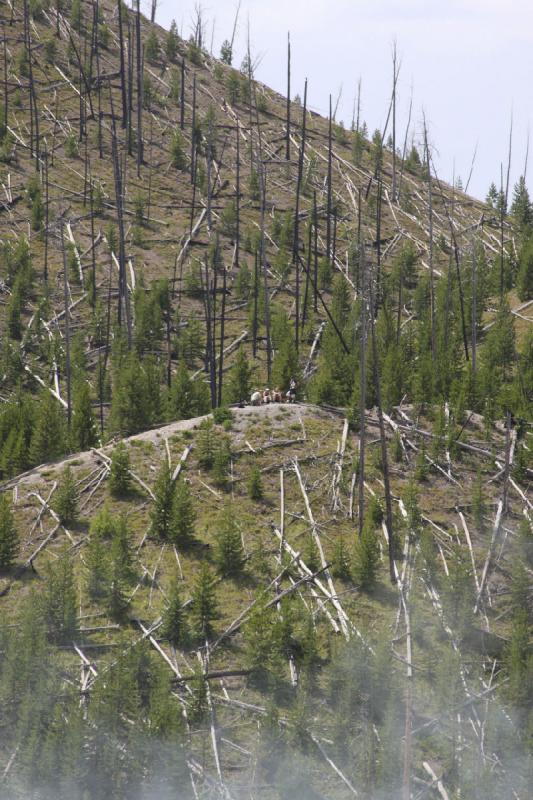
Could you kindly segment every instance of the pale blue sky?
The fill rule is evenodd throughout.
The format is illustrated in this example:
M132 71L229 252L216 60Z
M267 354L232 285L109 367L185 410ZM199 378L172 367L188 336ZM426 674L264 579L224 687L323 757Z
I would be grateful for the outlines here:
M415 132L420 135L423 109L427 118L440 176L450 181L454 170L466 182L476 142L478 150L469 192L483 198L491 180L499 181L500 162L506 162L511 109L514 115L513 182L523 170L532 96L533 34L533 6L526 0L242 0L234 63L238 67L245 52L248 19L253 53L261 57L256 77L279 91L285 91L287 30L292 34L293 93L302 92L304 79L308 76L310 105L326 114L329 92L336 96L342 83L343 90L337 118L350 123L358 78L362 77L362 115L371 131L383 124L389 103L392 76L391 47L395 38L402 64L399 85L399 112L400 138L403 134L412 85ZM230 37L237 0L203 0L202 5L208 24L208 43L215 20L213 53L218 55L221 41ZM185 36L189 35L196 0L159 0L157 20L167 28L174 17Z

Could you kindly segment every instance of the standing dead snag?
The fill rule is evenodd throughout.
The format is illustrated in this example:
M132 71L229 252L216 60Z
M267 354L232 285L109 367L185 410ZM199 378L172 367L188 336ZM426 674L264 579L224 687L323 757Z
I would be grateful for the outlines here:
M365 421L366 399L366 319L367 315L366 294L366 272L364 242L360 248L360 291L361 295L360 316L360 364L359 368L360 376L359 421L359 454L358 477L358 527L359 537L361 537L364 523L364 489L365 467Z
M287 50L287 89L286 112L286 153L285 157L288 162L290 159L290 138L291 116L291 56L290 33L288 33Z
M299 215L301 186L302 182L305 147L306 127L307 87L307 79L305 80L302 127L301 140L299 156L295 209L294 226L293 249L292 260L295 270L296 285L295 286L295 345L297 353L299 346L299 328L300 306L300 274L298 254L299 252Z
M372 284L372 277L370 276L369 284L371 336L374 388L376 399L380 436L381 454L385 494L386 516L386 521L388 533L389 570L391 583L396 583L396 577L394 559L395 554L394 549L393 517L392 510L392 501L389 477L387 446L381 398L381 391L374 316L376 312Z
M62 254L63 268L63 291L65 324L66 370L67 392L67 417L68 429L70 430L72 411L71 404L71 375L70 352L70 317L68 291L67 268L67 263L64 240L64 226L63 219L61 219L60 228L60 237Z
M329 100L329 111L328 134L328 151L327 174L327 201L326 224L326 256L329 262L331 259L331 222L332 200L332 98L330 93Z
M123 27L122 14L123 4L122 0L117 0L118 22L119 54L119 64L122 106L122 128L126 128L128 123L128 106L126 90L125 60L124 57L124 44Z
M122 177L119 158L115 119L111 88L110 85L110 97L112 128L112 152L115 192L115 198L117 213L117 218L119 233L119 285L118 308L118 323L120 326L124 315L126 321L127 327L128 348L131 348L132 340L131 317L129 303L129 297L125 269L125 240L123 214L123 192Z
M142 116L143 72L141 30L140 7L140 0L137 0L136 23L136 65L137 87L137 176L140 177L140 167L144 160L143 149L142 126Z
M426 120L424 114L424 139L425 157L427 170L428 192L428 213L429 235L429 266L430 288L430 315L431 337L431 347L433 359L435 357L435 311L434 307L435 303L434 280L433 262L434 258L433 229L433 209L432 188L431 167L428 142Z

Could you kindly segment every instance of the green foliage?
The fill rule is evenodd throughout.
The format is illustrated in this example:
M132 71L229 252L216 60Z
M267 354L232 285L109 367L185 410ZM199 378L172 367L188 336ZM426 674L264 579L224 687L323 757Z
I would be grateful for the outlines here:
M218 570L221 575L232 577L236 577L242 572L245 562L245 558L240 531L235 520L235 513L232 506L228 505L222 511L217 520L215 538L216 542L215 553L215 562Z
M473 489L472 496L472 514L476 525L477 531L481 534L483 533L485 528L484 517L486 513L486 504L484 488L481 472L478 470Z
M53 507L61 523L67 525L76 522L78 515L79 492L76 483L76 479L69 465L62 470L58 480L58 485L53 502Z
M234 362L229 373L226 385L228 396L228 401L232 403L248 402L250 396L252 376L252 369L246 356L244 347L241 345L238 351Z
M75 135L72 131L66 137L64 145L65 149L65 153L67 157L73 159L78 157L79 153L77 140Z
M48 64L53 64L55 61L57 53L57 45L55 37L50 37L45 40L43 49L44 51L45 59Z
M168 399L168 407L169 413L172 419L187 419L205 414L209 411L210 406L210 402L205 384L200 381L193 381L189 375L185 361L181 359L178 364L177 371L174 377Z
M172 475L169 467L166 461L164 461L159 471L154 488L155 500L150 512L151 528L151 534L165 540L172 540L173 536L173 511L175 484L172 480Z
M235 237L237 229L237 212L235 200L231 200L225 207L222 213L220 221L220 229L223 234L229 237Z
M181 549L187 548L194 544L196 540L195 535L195 529L196 515L192 498L188 484L184 480L180 480L177 484L174 492L172 514L172 526L171 533L172 541Z
M251 672L249 680L252 685L262 689L272 689L279 683L283 675L282 650L282 640L280 627L277 623L275 609L265 607L267 599L262 592L255 599L255 604L243 628L245 651L245 665Z
M527 301L533 298L533 237L530 237L524 241L520 251L517 279L517 293L521 301Z
M172 136L170 146L171 164L175 169L182 170L186 169L185 141L179 128L176 128Z
M220 60L227 65L231 66L232 62L232 56L233 56L231 43L227 39L223 41L221 47L220 56Z
M255 463L250 471L247 486L248 494L251 500L258 502L262 500L264 496L263 484L260 469Z
M215 586L215 578L208 564L205 561L201 563L195 582L192 594L191 613L191 618L193 623L195 635L201 640L209 639L213 634L213 624L218 616L218 611Z
M42 594L42 604L45 624L48 636L51 641L58 644L70 643L76 635L78 627L77 620L77 601L72 562L64 552L48 571L47 578Z
M130 459L128 451L124 443L119 441L112 453L109 480L109 487L111 494L115 497L123 497L128 495L131 490Z
M70 22L74 30L80 35L81 31L83 21L82 8L82 4L81 0L72 0L71 7L70 18Z
M145 358L141 361L133 351L120 360L114 375L110 425L110 430L124 436L131 435L147 428L156 423L161 417L160 377L158 368L155 362L149 358Z
M239 102L240 96L241 81L238 74L235 70L230 70L227 75L226 82L226 88L229 104L234 105Z
M218 440L216 446L213 459L212 472L214 482L218 487L223 489L227 488L231 455L229 440L226 436L217 436Z
M92 410L92 404L89 383L85 380L78 383L75 387L73 405L73 414L71 430L71 440L73 449L80 451L88 450L98 444L98 437L93 415Z
M7 494L2 494L0 497L0 571L5 570L9 570L13 565L18 553L19 545L19 537L15 525L11 508Z
M421 159L418 151L415 145L413 144L405 161L405 166L406 170L412 173L416 174L420 173L422 165Z
M530 229L533 221L533 213L524 175L520 177L518 183L514 186L513 198L510 211L515 223L522 233Z
M248 189L251 199L258 202L260 195L260 184L258 172L252 167L248 183Z
M473 623L473 610L475 601L473 587L473 581L469 559L466 552L457 546L454 550L454 556L449 563L449 574L443 582L443 605L448 623L452 628L459 640L463 640L469 633Z
M352 570L352 566L349 551L346 545L346 541L344 535L338 535L335 539L335 544L332 569L333 576L347 581L351 578Z
M162 615L162 624L159 632L162 637L167 639L176 647L180 646L187 642L188 638L188 629L183 608L183 602L181 598L179 578L175 577L172 582L169 592L169 602Z
M360 537L356 540L353 569L354 580L359 585L362 590L371 590L375 584L379 565L379 549L377 537L374 526L368 518L364 524Z
M166 37L165 44L165 53L166 57L170 62L175 61L178 54L178 46L179 40L177 24L174 19L173 19Z
M213 467L214 460L217 447L217 435L212 420L208 419L201 423L196 442L196 450L199 466L208 470Z
M155 30L151 29L148 34L145 40L144 45L144 51L146 59L151 62L155 62L159 59L160 51L159 41Z

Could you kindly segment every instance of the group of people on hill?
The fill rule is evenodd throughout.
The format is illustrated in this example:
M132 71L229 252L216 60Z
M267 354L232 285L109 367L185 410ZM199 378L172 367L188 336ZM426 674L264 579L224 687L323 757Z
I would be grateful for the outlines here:
M276 403L294 403L296 400L296 381L291 377L288 390L286 392L278 388L272 389L266 387L263 391L255 390L252 392L250 400L251 404L256 406L265 404Z

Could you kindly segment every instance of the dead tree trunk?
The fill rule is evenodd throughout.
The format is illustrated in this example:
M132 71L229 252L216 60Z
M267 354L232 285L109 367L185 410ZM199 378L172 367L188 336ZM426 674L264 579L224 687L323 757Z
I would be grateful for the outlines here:
M72 410L71 409L71 374L70 351L70 317L68 291L67 270L67 263L64 240L63 220L61 220L60 233L63 267L63 292L65 325L65 347L67 395L67 418L68 428L70 432Z
M314 239L314 257L313 261L314 277L313 283L314 295L314 312L316 313L318 310L317 300L318 288L318 219L317 200L316 189L313 195L313 217Z
M430 318L431 340L431 348L433 359L435 358L435 311L434 272L433 268L434 256L433 223L433 199L432 186L431 165L428 142L426 121L424 115L424 144L427 170L428 192L428 215L429 237L429 269L430 291Z
M236 229L235 252L235 265L236 269L239 269L240 259L240 134L239 127L237 124L236 131L236 191L235 196L236 218Z
M8 122L9 103L8 84L8 72L7 49L7 39L4 22L2 22L3 46L3 55L4 79L3 83L4 103L4 110L3 108L4 118L3 122L5 128L7 128Z
M474 235L472 235L472 271L471 282L472 304L472 322L471 345L471 354L472 376L475 385L477 364L477 278L476 252Z
M115 192L115 198L117 213L117 217L119 236L119 281L118 304L118 324L121 325L124 317L127 325L127 332L128 348L131 348L132 340L131 320L129 306L129 298L125 270L125 242L123 212L123 190L118 148L115 119L111 89L110 85L110 100L112 124L112 152Z
M137 177L140 177L140 168L143 161L142 115L143 74L142 54L143 50L141 36L141 27L140 0L137 0L136 23L136 59L137 81Z
M221 263L223 280L222 287L222 296L220 314L220 336L219 359L218 392L218 406L222 406L223 392L223 378L224 356L225 334L226 295L227 287L227 273L225 264ZM217 240L217 250L218 252L219 244Z
M117 0L118 20L119 54L119 64L122 106L122 128L126 128L128 121L128 108L126 88L125 62L124 55L124 42L123 29L122 12L123 0Z
M45 219L44 242L44 274L43 274L45 286L48 287L48 262L49 240L49 175L48 152L45 138L45 147L43 156L44 160L44 173L45 195Z
M264 163L259 162L260 186L261 199L260 218L260 259L264 285L265 321L266 346L267 358L267 377L269 386L271 381L272 353L271 342L270 319L270 303L268 277L268 272L266 258L265 235L266 192L266 167Z
M411 94L409 109L408 118L403 146L399 182L398 184L397 199L401 198L403 178L404 168L406 157L408 137L411 123L412 111L413 99Z
M387 446L382 406L378 356L375 328L375 308L371 276L369 282L371 336L373 363L373 376L380 435L381 454L385 495L386 517L386 522L388 533L388 548L390 581L396 583L394 559L395 554L394 547L392 500L389 477Z
M196 73L194 73L193 78L192 110L191 129L191 182L194 183L194 178L196 171L196 98Z
M184 131L184 124L185 102L185 61L182 56L181 63L181 74L180 97L180 129Z
M328 136L328 151L327 174L327 201L326 224L326 256L329 262L331 259L331 219L332 197L332 98L330 93L329 100L329 113Z
M295 270L296 285L295 286L295 342L296 352L298 352L299 346L300 293L300 275L298 254L299 248L299 220L300 196L303 173L303 169L306 138L306 118L307 96L307 80L306 78L304 89L303 113L301 139L299 157L295 207L293 249L293 255L292 259Z
M366 272L364 242L360 250L360 280L361 284L360 325L360 363L359 370L360 376L359 418L359 453L358 476L358 527L359 537L361 537L364 523L364 491L365 469L365 433L366 389L366 322L367 316L366 293Z
M286 113L286 160L290 161L290 139L291 117L291 56L290 33L288 33L287 50L287 90Z
M93 310L96 303L96 256L95 237L94 214L94 190L93 181L91 175L90 184L90 213L91 235L91 255L92 277L92 285L91 296Z
M397 193L396 188L397 177L396 174L396 94L398 74L397 57L397 48L396 41L393 42L393 86L392 109L392 188L391 186L392 201L395 202Z

